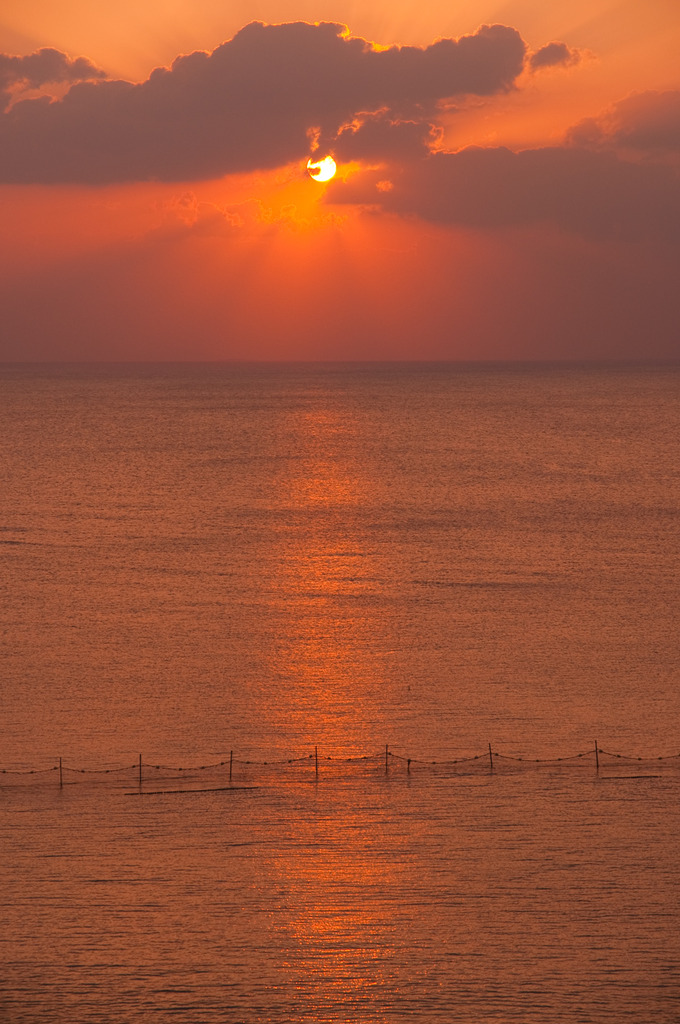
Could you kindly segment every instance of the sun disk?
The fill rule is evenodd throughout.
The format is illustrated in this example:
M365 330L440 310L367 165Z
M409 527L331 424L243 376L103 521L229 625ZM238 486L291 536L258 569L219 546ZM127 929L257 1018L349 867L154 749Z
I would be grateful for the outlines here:
M308 172L313 179L317 181L324 182L329 180L336 174L336 164L334 160L331 156L325 156L322 160L316 161L309 159L307 165Z

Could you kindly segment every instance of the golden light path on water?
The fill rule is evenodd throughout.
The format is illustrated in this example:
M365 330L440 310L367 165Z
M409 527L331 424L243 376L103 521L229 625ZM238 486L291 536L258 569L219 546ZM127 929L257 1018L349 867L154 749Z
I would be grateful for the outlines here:
M373 633L370 642L366 608L375 598L376 580L386 577L387 570L356 524L361 521L361 511L381 492L381 482L371 471L370 461L363 465L354 457L365 424L355 411L324 406L290 411L284 430L296 438L300 455L278 481L280 500L291 520L306 524L299 530L283 529L267 564L271 578L267 580L286 623L271 653L270 674L283 673L296 681L272 712L284 721L296 720L303 744L324 744L324 753L364 754L366 725L357 709L370 704L387 729L381 699L388 670L383 650L392 648L392 642Z

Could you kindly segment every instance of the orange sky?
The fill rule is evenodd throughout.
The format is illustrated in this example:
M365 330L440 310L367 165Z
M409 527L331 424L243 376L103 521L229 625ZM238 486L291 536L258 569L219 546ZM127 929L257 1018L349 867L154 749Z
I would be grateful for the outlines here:
M0 118L0 361L45 359L678 358L680 185L680 10L676 0L558 0L549 4L535 0L431 0L427 4L307 0L150 0L94 6L90 0L5 0L0 22L0 92L6 98ZM328 186L311 181L304 170L316 128L340 169ZM196 50L209 54L227 42L213 57L194 57L162 75L150 72ZM253 21L276 24L305 21L311 28L242 30ZM319 21L347 24L348 34L312 27ZM47 46L61 53L30 58Z

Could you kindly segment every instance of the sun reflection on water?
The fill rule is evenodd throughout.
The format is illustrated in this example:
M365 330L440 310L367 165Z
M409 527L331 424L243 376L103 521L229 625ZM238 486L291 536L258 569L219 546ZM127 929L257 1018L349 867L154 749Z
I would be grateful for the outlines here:
M372 831L363 812L353 812L347 804L333 806L324 793L318 794L317 814L302 825L296 850L276 863L277 883L287 893L287 912L278 922L284 949L282 964L300 1010L299 1021L353 1020L356 1013L370 1007L371 1019L379 1023L388 1019L386 992L393 997L403 981L405 936L399 930L398 902L390 896L403 888L404 863L392 839L388 858L381 848L381 825Z
M361 459L360 426L352 410L333 408L319 402L319 407L293 413L287 428L296 438L299 457L289 460L287 474L279 481L280 497L287 519L280 530L273 580L283 621L272 654L272 671L288 684L281 687L282 717L296 719L301 741L350 752L365 751L367 721L359 719L357 709L374 703L377 721L383 721L378 699L386 673L384 650L390 646L385 637L375 633L375 603L382 599L385 570L372 532L364 529L381 487L368 459Z

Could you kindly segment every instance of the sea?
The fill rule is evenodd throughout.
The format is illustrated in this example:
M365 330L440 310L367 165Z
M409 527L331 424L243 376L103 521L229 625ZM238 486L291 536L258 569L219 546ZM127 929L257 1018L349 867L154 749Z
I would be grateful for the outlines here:
M0 1021L4 1024L614 1024L677 1024L680 1020L680 367L671 365L401 364L3 365L0 369Z

